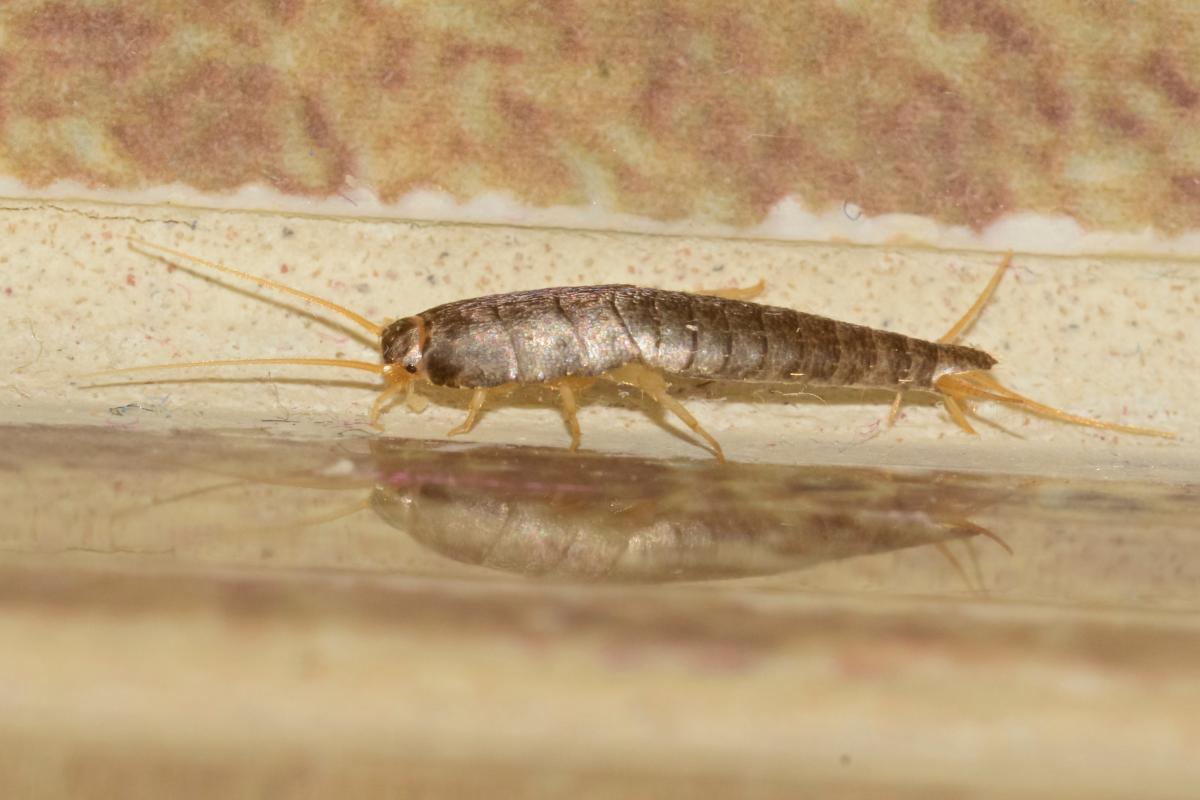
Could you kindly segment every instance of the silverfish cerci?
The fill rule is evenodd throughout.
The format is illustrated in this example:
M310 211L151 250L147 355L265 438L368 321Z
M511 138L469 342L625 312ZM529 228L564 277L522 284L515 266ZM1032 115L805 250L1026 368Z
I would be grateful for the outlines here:
M964 431L976 433L967 419L974 400L990 400L1068 423L1133 434L1173 438L1171 433L1082 417L1031 400L1001 385L989 372L998 360L981 350L954 343L976 319L1006 271L1012 256L1006 256L975 303L942 338L929 341L785 308L748 302L763 286L692 293L619 285L560 287L485 296L452 302L382 325L323 298L168 247L130 238L132 248L152 257L184 259L309 301L347 318L379 338L383 364L344 359L270 358L202 361L135 367L105 374L176 368L292 364L356 369L382 376L385 385L370 411L373 426L391 403L404 393L413 411L424 406L413 390L420 382L472 391L467 418L448 435L464 434L475 426L488 394L527 384L544 384L558 391L574 451L580 439L576 394L600 378L639 388L706 440L719 460L725 460L720 445L667 389L666 375L723 381L889 389L896 392L888 423L895 420L905 391L937 393L951 418Z

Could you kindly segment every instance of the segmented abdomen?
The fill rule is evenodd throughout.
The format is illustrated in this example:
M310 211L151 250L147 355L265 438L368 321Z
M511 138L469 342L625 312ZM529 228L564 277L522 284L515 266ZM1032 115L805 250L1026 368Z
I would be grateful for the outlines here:
M663 371L688 377L757 382L803 382L821 385L929 388L940 372L990 368L996 362L990 355L971 348L939 344L788 309L708 296L619 285L557 288L478 298L437 307L420 315L427 323L429 339L425 352L425 367L433 383L464 387L547 381L571 375L597 375L630 362L640 362Z

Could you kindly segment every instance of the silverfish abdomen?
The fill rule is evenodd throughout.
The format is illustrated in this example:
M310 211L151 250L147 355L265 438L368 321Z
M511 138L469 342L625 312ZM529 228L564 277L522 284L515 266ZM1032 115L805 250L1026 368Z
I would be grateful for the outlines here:
M754 382L801 382L819 385L929 389L941 373L991 368L996 360L974 348L930 342L788 309L716 297L622 285L556 288L484 297L447 304L422 313L429 336L423 359L428 376L436 384L460 387L486 387L513 382L540 382L570 376L595 376L632 361L685 377Z

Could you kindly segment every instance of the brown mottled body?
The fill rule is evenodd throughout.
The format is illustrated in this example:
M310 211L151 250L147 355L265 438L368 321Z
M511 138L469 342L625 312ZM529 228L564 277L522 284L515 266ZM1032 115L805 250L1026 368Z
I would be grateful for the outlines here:
M574 450L580 443L577 394L598 377L639 388L645 396L680 419L724 460L721 446L669 391L664 374L728 381L768 383L791 382L831 386L889 388L897 391L887 420L895 421L906 389L938 393L952 419L964 431L975 433L967 418L974 400L995 401L1058 420L1100 429L1171 438L1167 432L1091 419L1038 403L1003 386L989 372L997 360L980 350L953 344L978 316L1011 262L1007 255L975 302L941 339L928 341L788 309L745 302L763 287L694 294L621 285L553 288L481 297L449 303L385 325L315 295L178 251L130 238L133 249L157 255L177 257L303 299L341 315L379 339L383 364L340 358L262 358L197 361L133 368L116 372L242 365L300 365L353 369L379 375L386 384L371 409L372 425L398 396L405 393L409 407L418 412L425 403L412 392L419 382L472 390L466 419L448 434L466 433L475 426L492 388L541 382L557 390Z
M548 382L571 376L592 377L633 362L684 377L751 382L801 382L819 385L933 390L936 378L947 373L990 369L996 362L990 355L969 347L932 342L779 307L717 297L623 285L554 288L490 296L449 303L392 324L382 333L384 363L402 363L413 351L415 330L422 333L421 364L431 383L458 388L487 388L510 383Z

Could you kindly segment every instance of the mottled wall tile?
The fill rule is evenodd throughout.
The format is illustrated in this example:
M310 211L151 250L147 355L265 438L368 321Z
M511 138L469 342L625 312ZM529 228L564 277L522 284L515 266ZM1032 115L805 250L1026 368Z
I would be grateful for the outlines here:
M17 0L0 7L0 172L35 188L70 179L95 189L140 189L176 183L213 193L261 184L298 197L331 197L351 186L368 187L386 204L424 188L465 200L498 190L532 206L594 206L653 219L754 225L787 196L818 213L850 201L869 215L902 212L981 229L1012 211L1072 216L1089 229L1194 231L1200 218L1200 64L1196 6L1185 1L1056 3L929 0L898 2L574 2L567 0L438 3L281 1L256 3Z

